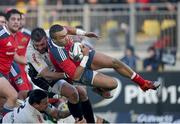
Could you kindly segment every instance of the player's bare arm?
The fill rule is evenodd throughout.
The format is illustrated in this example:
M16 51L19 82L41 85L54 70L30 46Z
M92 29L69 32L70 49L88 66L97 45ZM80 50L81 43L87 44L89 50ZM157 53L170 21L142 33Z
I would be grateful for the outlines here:
M80 35L85 36L91 38L99 38L99 37L96 33L92 32L87 32L81 29L77 29L72 27L67 26L63 26L66 28L68 34L71 35Z
M47 80L57 80L61 79L66 78L66 77L65 73L58 72L54 72L49 70L47 66L46 68L45 68L40 72L40 76L41 76Z
M14 58L14 59L17 63L22 64L27 64L27 61L25 57L23 56L19 56L16 52Z

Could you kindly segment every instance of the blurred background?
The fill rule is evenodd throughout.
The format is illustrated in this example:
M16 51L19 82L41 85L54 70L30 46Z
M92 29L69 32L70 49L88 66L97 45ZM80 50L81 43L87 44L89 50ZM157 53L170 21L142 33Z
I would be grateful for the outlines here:
M180 122L180 84L180 15L180 2L177 0L0 0L0 11L6 11L12 8L16 8L25 14L26 23L25 27L31 30L32 29L38 26L48 29L53 24L58 24L71 26L75 27L80 26L85 29L83 30L95 32L101 37L99 40L95 39L85 39L98 51L99 51L123 61L135 70L141 73L147 79L162 81L163 85L159 91L160 92L148 92L144 93L130 81L118 75L112 70L100 70L117 78L119 82L119 88L114 98L109 100L104 100L89 91L89 95L93 102L94 106L95 112L104 116L108 120L112 122L165 122L169 123L174 122Z

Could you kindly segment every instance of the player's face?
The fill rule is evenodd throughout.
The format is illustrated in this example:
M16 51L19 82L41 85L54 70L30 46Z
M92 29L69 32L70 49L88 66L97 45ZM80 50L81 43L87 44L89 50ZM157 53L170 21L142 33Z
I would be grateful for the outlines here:
M13 33L17 32L19 30L21 17L20 18L20 14L12 14L8 21L7 22L8 29Z
M40 53L43 54L48 51L47 42L47 37L43 37L40 41L34 41L33 44L34 48Z
M6 20L4 16L0 16L0 26L4 26L6 24Z
M45 98L41 100L40 104L39 104L37 109L41 112L44 112L48 106L48 98Z
M65 46L67 44L67 40L66 39L67 33L62 35L62 32L57 32L55 33L54 34L54 40L53 38L54 43L60 46Z

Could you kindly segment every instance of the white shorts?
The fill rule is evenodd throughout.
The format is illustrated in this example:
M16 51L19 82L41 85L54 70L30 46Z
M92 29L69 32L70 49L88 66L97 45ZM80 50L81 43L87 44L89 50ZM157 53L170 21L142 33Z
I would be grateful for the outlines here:
M61 95L61 89L64 84L68 82L62 79L60 80L58 80L53 86L51 90L52 93L53 91L53 93Z

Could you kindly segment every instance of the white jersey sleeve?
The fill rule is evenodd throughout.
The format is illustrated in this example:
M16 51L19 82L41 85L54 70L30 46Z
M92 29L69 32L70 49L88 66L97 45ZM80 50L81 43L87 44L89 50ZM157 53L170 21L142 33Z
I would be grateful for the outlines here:
M27 60L30 64L31 63L38 73L39 73L44 69L47 67L48 67L48 66L44 60L41 54L36 50L34 48L30 42L27 49Z

